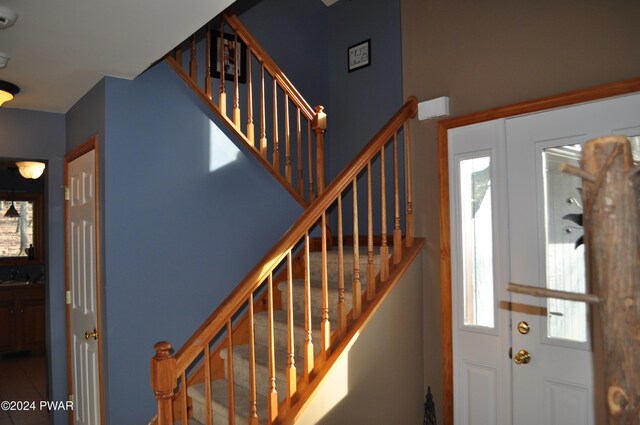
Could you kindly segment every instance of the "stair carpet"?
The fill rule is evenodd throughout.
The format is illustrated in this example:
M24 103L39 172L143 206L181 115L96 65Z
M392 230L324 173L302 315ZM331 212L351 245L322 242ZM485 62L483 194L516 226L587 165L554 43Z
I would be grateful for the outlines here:
M268 317L267 312L254 313L257 404L257 412L260 424L267 424L267 395L269 388L268 329ZM277 288L281 292L283 310L274 310L274 330L276 373L276 385L279 403L283 401L287 392L285 376L288 358L287 283L282 281ZM235 419L235 424L247 424L249 412L249 346L245 344L233 347L233 364ZM320 328L322 313L321 252L310 252L311 307L312 317L312 339L315 355L319 353L321 347ZM303 373L303 349L305 338L304 303L304 279L294 279L293 283L294 347L297 379ZM336 249L327 252L329 315L332 333L337 327L338 279L338 254ZM213 425L228 424L228 383L226 379L213 381L211 385L213 420ZM187 393L192 398L192 416L189 420L189 424L194 425L204 424L206 415L204 383L190 386ZM345 303L347 313L352 309L353 254L345 249L344 260ZM366 252L360 255L360 276L363 292L366 286L366 271L368 256ZM379 270L379 255L377 250L374 260L377 273ZM228 355L226 350L222 350L221 355L226 363Z

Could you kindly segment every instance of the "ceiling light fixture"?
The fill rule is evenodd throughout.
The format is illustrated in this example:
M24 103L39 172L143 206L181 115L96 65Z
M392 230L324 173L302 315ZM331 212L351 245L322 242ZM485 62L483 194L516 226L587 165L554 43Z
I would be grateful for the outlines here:
M7 54L2 52L0 52L0 69L2 69L6 67L10 58L11 57Z
M4 102L12 100L16 94L20 92L19 87L14 84L1 80L0 81L0 108Z
M46 165L42 162L28 161L21 161L16 163L20 173L24 178L31 179L36 179L40 177L43 173Z

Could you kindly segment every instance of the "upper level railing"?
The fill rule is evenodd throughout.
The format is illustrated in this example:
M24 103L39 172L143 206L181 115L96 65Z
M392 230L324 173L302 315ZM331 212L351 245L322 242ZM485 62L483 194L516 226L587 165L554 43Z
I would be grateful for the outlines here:
M157 422L161 425L173 424L175 419L187 424L189 412L187 390L191 385L204 384L207 422L212 424L211 382L226 376L229 396L228 409L234 413L234 366L214 360L221 349L231 350L239 344L247 344L250 355L249 372L249 401L244 415L257 424L257 401L256 388L269 388L266 403L268 407L267 423L271 423L295 404L301 387L318 378L319 363L327 362L333 353L332 345L339 341L355 326L370 302L377 297L378 288L382 288L403 259L403 253L414 245L411 170L410 121L417 113L417 100L411 97L360 153L307 209L296 222L174 356L168 341L155 344L156 354L151 363L151 380L158 404ZM312 332L311 299L309 255L312 235L320 236L321 254L321 289L320 352L314 356ZM268 313L268 336L269 378L267 382L256 383L254 315L259 309ZM287 312L287 337L289 341L284 387L276 388L276 364L274 356L274 310L279 308ZM304 279L304 348L301 355L294 353L293 330L292 280L295 273ZM334 223L338 260L338 305L329 306L327 261L329 221ZM349 230L352 234L353 272L351 283L352 311L348 313L345 301L345 235ZM279 304L274 293L277 281L287 282L287 305ZM360 246L366 239L366 270L360 271ZM379 241L380 266L374 264L374 234ZM296 359L301 359L303 366L302 378L296 379ZM335 309L336 323L330 324L329 311ZM278 403L278 391L286 391L285 401ZM294 265L295 257L300 258L301 268ZM366 291L363 287L361 276L366 276ZM231 419L235 414L227 412Z
M326 116L322 106L311 107L276 64L236 16L225 12L210 22L178 46L166 59L181 77L208 103L210 107L224 118L226 124L249 146L256 156L302 205L307 204L323 191L325 186L324 135L326 128Z

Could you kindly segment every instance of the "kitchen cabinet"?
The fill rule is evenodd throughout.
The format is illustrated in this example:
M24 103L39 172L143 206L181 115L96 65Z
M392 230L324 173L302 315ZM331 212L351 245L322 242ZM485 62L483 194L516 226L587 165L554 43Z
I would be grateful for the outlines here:
M44 284L17 283L0 283L0 352L9 352L44 349L45 343L45 289Z

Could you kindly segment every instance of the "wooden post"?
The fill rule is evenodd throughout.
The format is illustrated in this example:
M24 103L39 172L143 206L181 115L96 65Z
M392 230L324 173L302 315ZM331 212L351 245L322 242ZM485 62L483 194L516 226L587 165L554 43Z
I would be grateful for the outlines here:
M594 182L583 178L584 234L587 264L587 285L603 302L594 305L594 357L603 359L602 367L595 367L596 383L603 386L597 389L606 402L606 416L608 424L630 424L640 422L640 369L637 362L640 351L640 261L640 221L638 201L640 190L640 180L637 167L633 168L631 148L625 136L613 136L590 140L585 146L582 159L583 171L594 177Z
M316 136L316 187L318 196L324 191L325 185L325 172L324 149L324 134L326 130L326 113L323 113L324 107L320 105L315 107L316 117L313 125Z
M171 353L173 346L168 342L162 341L154 344L155 355L151 361L151 385L154 391L157 402L158 410L157 415L158 421L158 425L168 425L173 424L173 420L172 401L175 387L177 386L177 371L176 360Z

